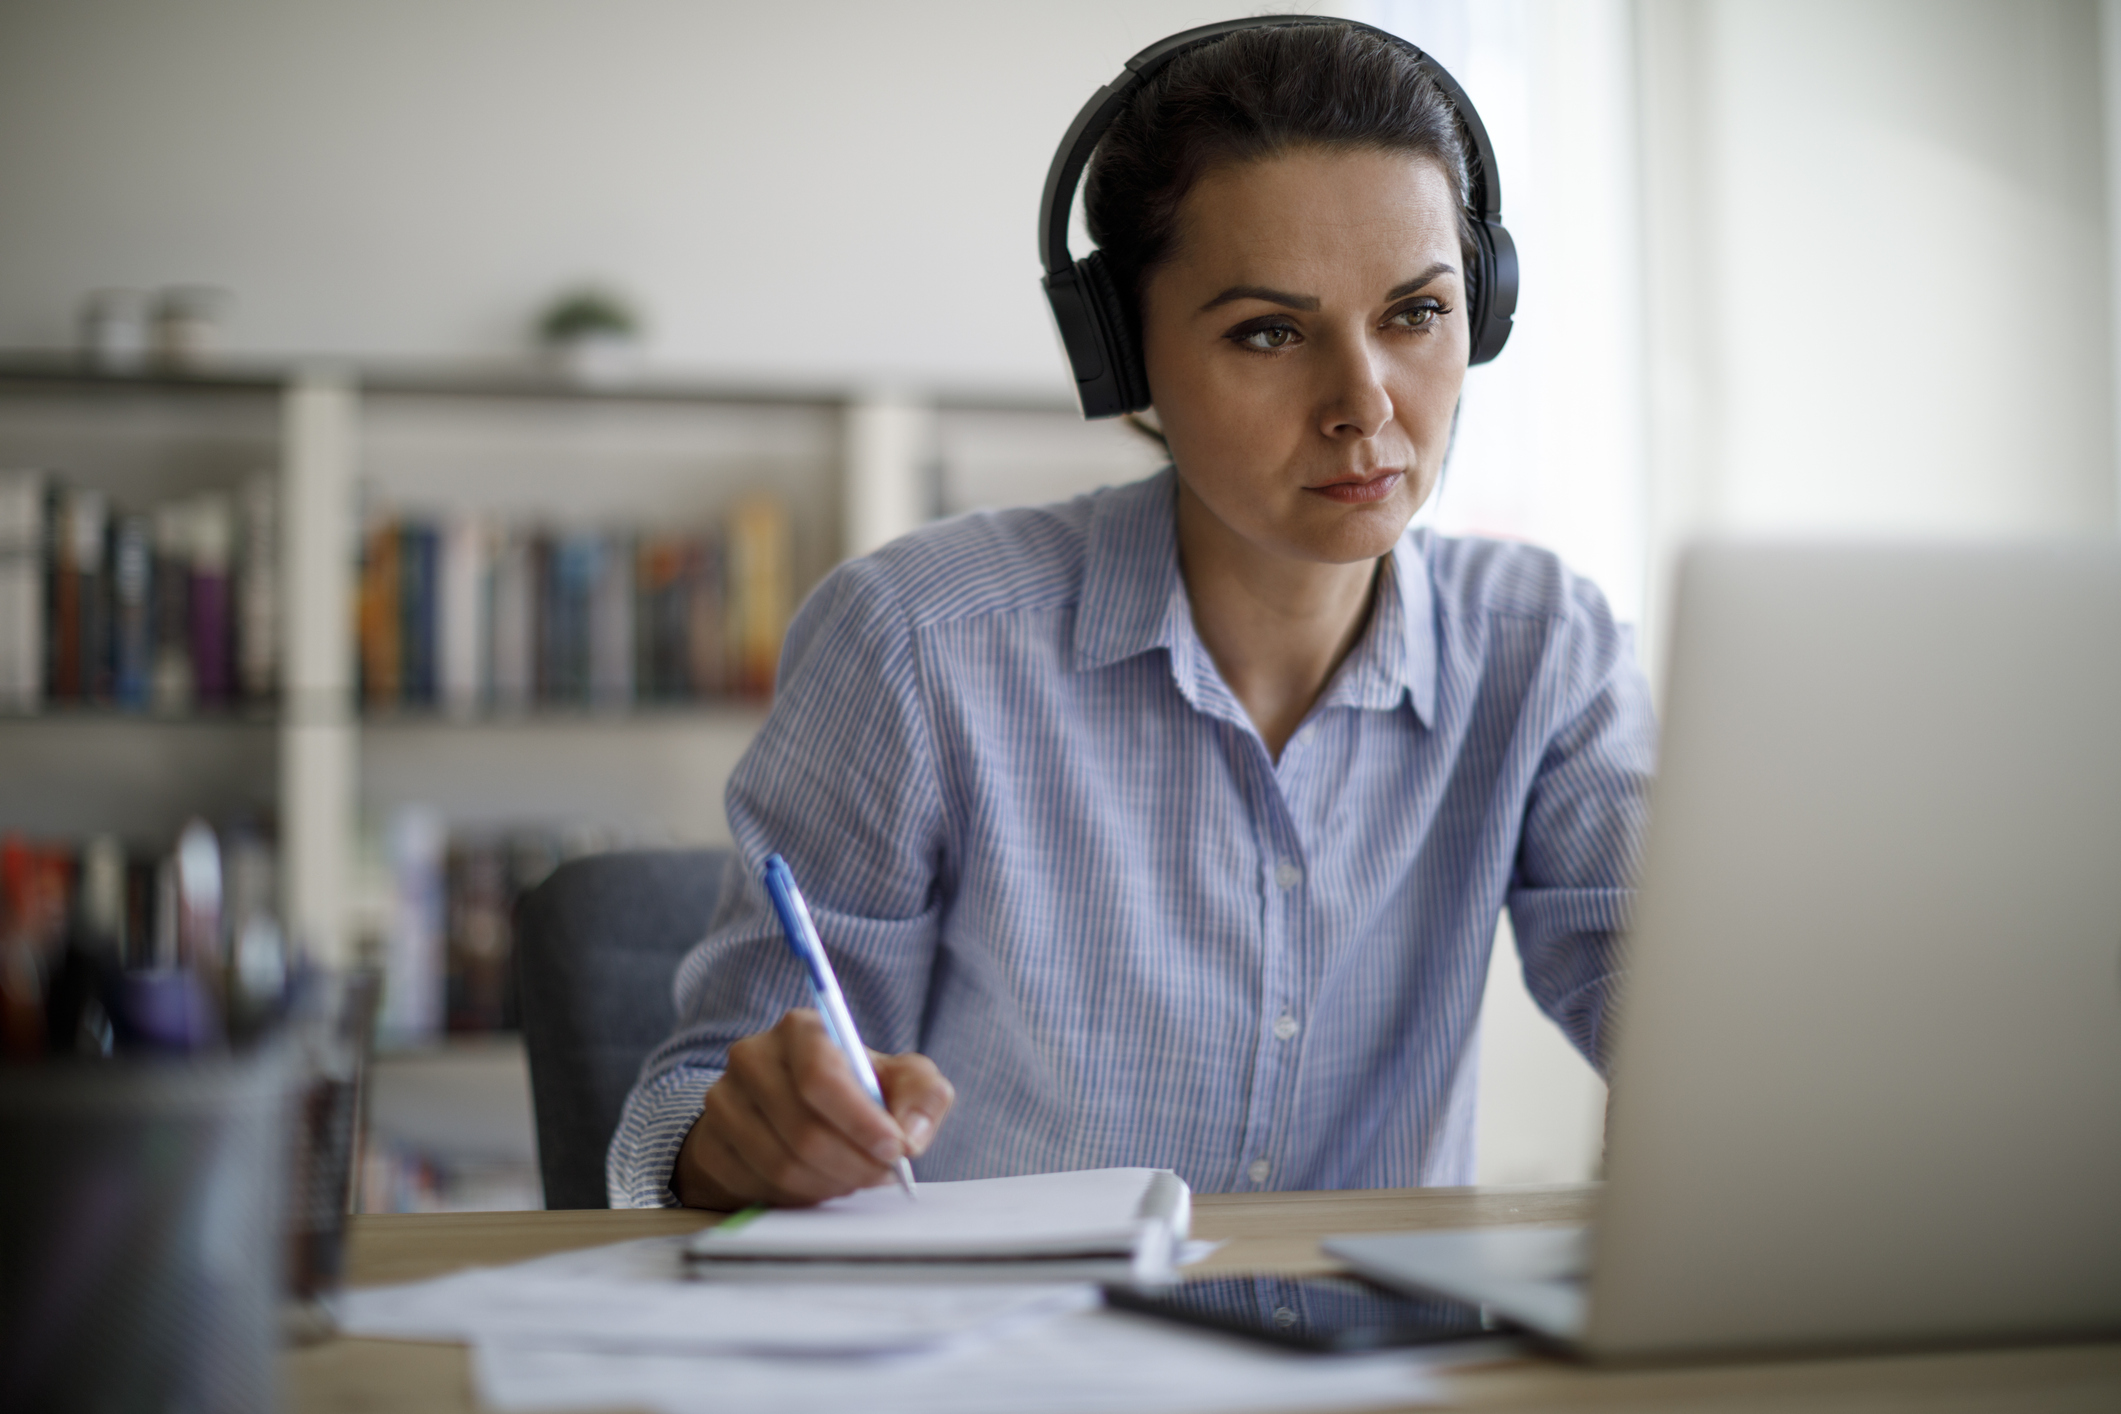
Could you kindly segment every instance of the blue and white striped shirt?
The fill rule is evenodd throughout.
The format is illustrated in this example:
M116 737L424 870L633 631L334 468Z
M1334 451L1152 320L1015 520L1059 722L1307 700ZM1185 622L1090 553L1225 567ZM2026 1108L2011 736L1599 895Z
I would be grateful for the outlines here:
M1655 744L1648 691L1600 594L1546 551L1409 530L1388 556L1365 632L1276 762L1198 639L1176 558L1173 473L1158 476L1058 505L968 516L928 528L836 570L807 601L789 634L774 711L730 780L726 807L740 855L711 931L677 970L678 1031L646 1063L607 1156L614 1205L669 1205L673 1159L732 1043L809 1000L757 878L768 852L784 853L806 893L864 1039L879 1050L926 1052L957 1087L958 1103L916 1171L937 1180L1117 1165L1169 1166L1200 1191L1414 1186L1471 1181L1477 1020L1498 912L1508 905L1531 994L1585 1054L1596 1061Z

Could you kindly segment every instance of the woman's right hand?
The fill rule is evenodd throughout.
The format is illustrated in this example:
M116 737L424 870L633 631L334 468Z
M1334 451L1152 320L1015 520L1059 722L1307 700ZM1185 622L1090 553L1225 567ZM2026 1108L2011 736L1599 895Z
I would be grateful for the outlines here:
M816 1011L791 1010L772 1028L732 1044L724 1076L709 1090L703 1112L685 1138L672 1175L671 1188L686 1207L729 1210L755 1204L802 1206L892 1181L897 1159L925 1153L954 1100L954 1089L930 1059L916 1053L891 1056L869 1052L890 1113L880 1110L864 1091Z

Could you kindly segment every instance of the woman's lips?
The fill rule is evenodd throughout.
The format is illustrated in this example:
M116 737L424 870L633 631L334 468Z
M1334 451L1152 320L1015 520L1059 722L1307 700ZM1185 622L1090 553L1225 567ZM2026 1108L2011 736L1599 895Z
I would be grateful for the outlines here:
M1381 501L1393 493L1404 478L1404 472L1394 470L1379 473L1367 479L1353 479L1303 488L1308 492L1342 504L1365 504Z

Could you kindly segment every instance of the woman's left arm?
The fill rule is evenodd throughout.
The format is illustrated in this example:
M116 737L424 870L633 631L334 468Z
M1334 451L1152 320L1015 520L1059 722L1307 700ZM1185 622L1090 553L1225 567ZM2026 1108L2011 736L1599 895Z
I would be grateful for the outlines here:
M1572 577L1564 614L1557 618L1542 672L1558 675L1550 699L1561 703L1527 799L1508 905L1528 989L1536 1001L1602 1073L1606 1060L1605 1011L1620 969L1618 946L1631 899L1633 873L1647 815L1647 792L1654 767L1656 724L1646 680L1635 659L1631 635L1614 621L1601 593L1587 581Z

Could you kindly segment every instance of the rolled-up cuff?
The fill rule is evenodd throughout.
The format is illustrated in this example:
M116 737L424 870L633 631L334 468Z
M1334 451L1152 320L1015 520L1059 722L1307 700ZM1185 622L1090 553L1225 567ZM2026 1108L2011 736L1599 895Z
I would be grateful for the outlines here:
M722 1075L719 1069L680 1066L635 1089L628 1098L606 1156L607 1199L611 1208L681 1207L671 1187L675 1162L686 1136L702 1112L707 1091Z

